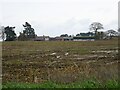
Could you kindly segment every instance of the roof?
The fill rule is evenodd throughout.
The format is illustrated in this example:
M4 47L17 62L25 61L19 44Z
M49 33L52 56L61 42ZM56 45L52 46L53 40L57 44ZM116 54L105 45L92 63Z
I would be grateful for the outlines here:
M38 36L35 38L49 38L49 36Z
M72 38L75 39L95 39L95 37L93 36L83 36L85 37L81 36L76 36Z

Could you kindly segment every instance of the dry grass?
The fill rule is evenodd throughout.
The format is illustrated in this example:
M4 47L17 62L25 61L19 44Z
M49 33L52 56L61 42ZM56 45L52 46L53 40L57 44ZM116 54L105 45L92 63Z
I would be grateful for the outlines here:
M116 40L108 40L104 41L96 41L92 42L88 41L82 42L41 42L23 41L9 42L5 42L2 44L3 48L2 54L3 56L3 83L10 82L30 82L39 83L44 82L49 80L54 82L63 83L70 83L72 82L86 80L92 78L96 78L99 82L103 83L108 80L117 80L118 78L118 57L117 59L118 54L116 51L118 48L118 41ZM102 50L103 51L112 51L110 50L114 51L109 53L105 52L97 52ZM91 52L94 51L96 51L95 52Z

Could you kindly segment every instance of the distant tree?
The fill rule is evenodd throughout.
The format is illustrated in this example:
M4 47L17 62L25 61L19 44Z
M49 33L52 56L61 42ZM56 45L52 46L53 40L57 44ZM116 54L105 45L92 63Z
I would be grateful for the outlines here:
M6 35L6 40L4 41L14 41L16 38L16 33L14 31L15 27L10 27L8 26L4 28L4 32Z
M106 31L107 34L110 38L111 40L113 36L118 36L118 32L116 32L116 31L111 29L111 30Z
M72 37L72 35L69 35L69 37Z
M59 36L61 37L68 37L68 34L63 34L61 35Z
M91 32L86 33L90 36L94 36L94 34L95 33Z
M25 25L22 26L24 27L23 34L21 31L19 37L18 36L18 40L24 40L22 41L27 40L28 40L32 39L36 37L35 32L34 30L28 22L25 22Z
M99 29L103 29L103 25L102 24L98 22L95 22L90 25L90 30L94 30L95 34L95 39L99 39L98 31Z
M27 39L27 37L25 36L26 35L22 33L22 32L18 33L21 35L18 36L18 40L21 41L26 41Z
M23 34L28 38L35 38L35 34L34 30L28 22L25 22L25 26L24 24L23 26L25 30L23 30Z
M84 33L76 34L76 36L94 36L94 33L92 32L86 32L88 33Z
M76 36L80 36L80 34L76 34Z

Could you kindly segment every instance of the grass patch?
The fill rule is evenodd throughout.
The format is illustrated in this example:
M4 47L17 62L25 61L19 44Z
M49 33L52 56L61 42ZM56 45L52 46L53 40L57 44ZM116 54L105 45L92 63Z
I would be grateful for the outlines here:
M104 84L102 84L95 80L87 80L89 81L77 82L66 84L62 84L49 81L39 84L31 83L19 83L11 82L13 83L10 82L2 85L4 86L1 87L6 88L120 88L120 86L117 81L113 81L113 80L108 81Z

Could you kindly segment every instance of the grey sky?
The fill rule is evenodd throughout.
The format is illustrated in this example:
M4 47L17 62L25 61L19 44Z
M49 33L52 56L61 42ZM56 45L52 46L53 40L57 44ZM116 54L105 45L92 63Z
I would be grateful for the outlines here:
M23 25L26 21L30 23L35 30L36 34L39 35L43 35L56 36L65 33L72 34L76 35L75 34L82 32L88 32L89 30L89 25L93 22L99 22L103 24L105 30L112 29L117 29L118 27L118 1L120 0L3 0L1 1L0 10L0 17L0 21L1 25L5 26L9 25L10 26L16 26L15 31L17 34L21 31L23 30L22 23Z

